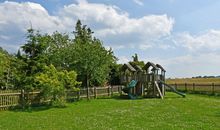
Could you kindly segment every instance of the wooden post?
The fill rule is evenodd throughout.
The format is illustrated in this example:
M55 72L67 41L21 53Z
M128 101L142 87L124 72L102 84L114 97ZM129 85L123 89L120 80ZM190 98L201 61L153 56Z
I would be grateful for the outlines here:
M119 94L122 95L122 86L120 84L119 89Z
M195 83L193 83L193 92L195 92Z
M78 95L78 100L80 100L80 89L77 93L78 94L77 97Z
M109 86L111 87L111 96L113 96L113 86Z
M120 93L120 89L118 84L117 88L118 86L118 93Z
M153 75L152 86L153 84L153 97L157 96L156 95L156 84L153 82L157 80L155 80L156 78L155 72Z
M21 99L22 107L24 110L25 106L25 96L24 89L22 89L21 92Z
M162 91L163 96L165 96L165 86L162 84L161 83Z
M108 96L110 96L110 86L108 86L107 90L108 88Z
M96 86L95 88L94 86L94 98L97 98Z
M212 94L215 94L215 86L213 82L212 85Z
M156 81L154 81L155 85L156 88L159 93L159 95L161 98L162 100L163 98L163 94L162 94L158 84Z
M90 98L89 91L89 87L87 87L87 97L88 101Z
M141 87L141 96L144 96L144 84L142 82Z
M187 91L187 83L185 83L185 91Z

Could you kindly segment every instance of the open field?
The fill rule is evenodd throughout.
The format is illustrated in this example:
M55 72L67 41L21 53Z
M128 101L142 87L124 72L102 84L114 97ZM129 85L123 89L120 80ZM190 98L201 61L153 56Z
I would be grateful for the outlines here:
M0 128L5 130L10 129L23 130L28 129L26 130L49 129L57 130L84 129L92 129L96 130L99 129L103 130L114 129L165 129L170 130L175 129L193 129L216 130L220 128L220 97L211 97L204 95L192 95L188 94L186 98L182 98L172 93L168 93L164 100L158 99L143 99L137 100L115 99L100 99L88 101L82 101L70 104L65 108L46 108L48 107L33 108L28 111L21 111L17 110L11 111L4 111L0 112Z
M216 84L220 84L220 78L178 78L174 79L168 79L167 78L166 83L171 84L177 83L178 84L190 83L193 84L191 83L206 84L210 84L215 83Z

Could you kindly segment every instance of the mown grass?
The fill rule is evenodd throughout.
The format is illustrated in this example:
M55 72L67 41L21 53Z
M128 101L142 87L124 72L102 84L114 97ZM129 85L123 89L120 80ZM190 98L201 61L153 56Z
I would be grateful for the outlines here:
M220 78L178 78L174 79L168 79L167 78L166 83L171 84L177 83L178 84L190 83L190 84L194 83L203 84L210 84L215 83L216 84L220 84Z
M197 130L195 129L203 130L216 130L220 128L220 97L213 97L202 95L189 95L185 98L180 97L174 94L168 93L164 100L158 99L140 99L136 100L116 99L100 99L88 101L82 101L70 104L68 104L66 108L52 108L42 107L34 108L28 111L22 111L18 110L12 111L4 111L0 112L0 129L5 130L9 129L10 130L16 129L17 130L46 130L44 129L53 130L82 130L86 129L91 130L104 130L117 129L121 130L128 129L136 129L134 130L142 129L146 130L148 129L169 130L178 129Z

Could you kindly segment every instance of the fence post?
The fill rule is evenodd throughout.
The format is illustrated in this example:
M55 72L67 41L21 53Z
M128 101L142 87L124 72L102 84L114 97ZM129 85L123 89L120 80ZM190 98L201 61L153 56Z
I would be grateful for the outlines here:
M185 83L185 91L187 91L187 83Z
M23 110L25 107L25 96L24 89L22 89L21 92L21 103Z
M122 86L120 86L120 95L122 95Z
M88 101L90 98L89 91L89 87L87 87L87 97Z
M216 84L212 83L212 94L215 94L215 85Z
M118 86L118 93L120 93L120 87L119 89L120 86L118 84L117 88Z
M177 91L177 84L175 82L175 88Z
M108 96L110 96L110 86L108 86Z
M193 91L195 94L195 83L193 83Z
M113 96L113 86L111 86L111 96Z
M80 100L80 89L77 93L78 94L77 97L78 95L78 100Z
M97 98L97 94L96 87L94 87L94 98Z
M122 86L120 84L118 87L118 92L121 96L122 94Z

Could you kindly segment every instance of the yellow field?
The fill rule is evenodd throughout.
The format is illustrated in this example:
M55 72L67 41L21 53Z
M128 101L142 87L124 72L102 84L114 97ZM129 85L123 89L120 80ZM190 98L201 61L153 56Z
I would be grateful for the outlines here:
M189 83L194 83L198 84L196 83L203 84L212 84L210 83L220 84L220 78L178 78L174 79L168 79L167 78L166 83L171 84L178 83L176 84Z

